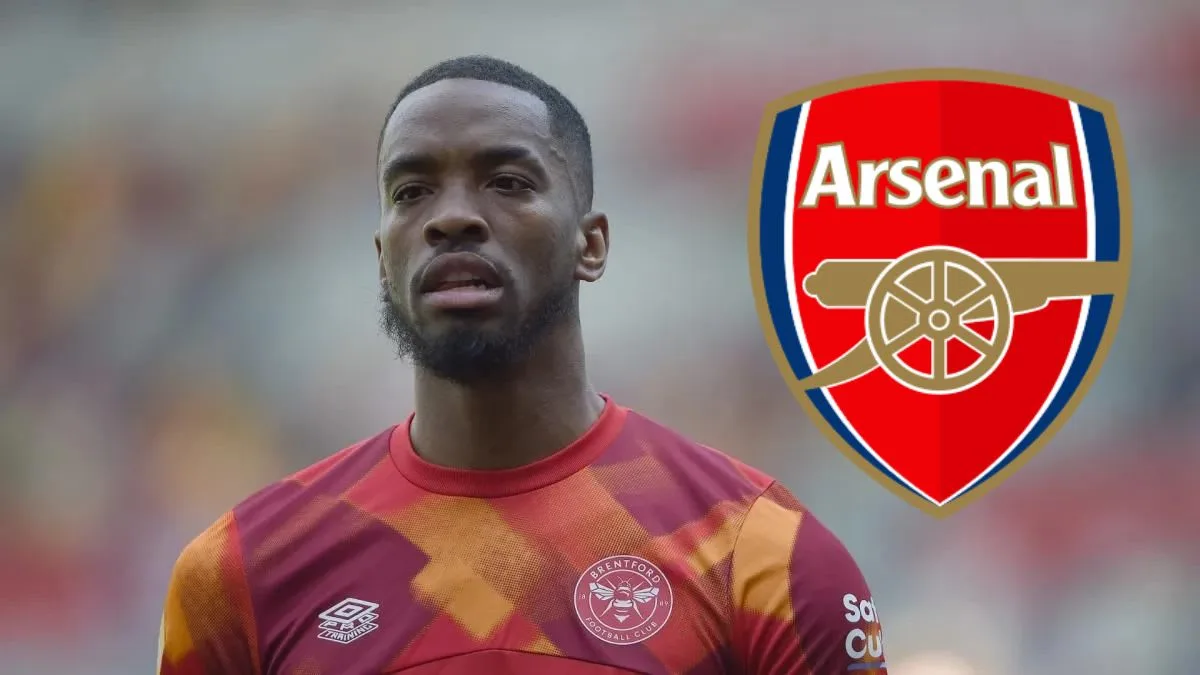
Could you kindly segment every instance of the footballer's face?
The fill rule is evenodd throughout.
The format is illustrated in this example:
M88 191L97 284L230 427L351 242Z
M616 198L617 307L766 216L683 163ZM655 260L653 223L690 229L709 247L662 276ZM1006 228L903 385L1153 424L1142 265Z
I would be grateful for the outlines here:
M421 88L402 100L387 123L381 145L378 170L382 217L375 239L382 290L384 328L396 342L402 356L446 379L467 383L504 372L522 363L554 328L576 318L578 281L593 281L602 274L607 246L607 223L598 215L580 213L564 151L552 135L546 104L533 95L511 87L477 80L449 79Z

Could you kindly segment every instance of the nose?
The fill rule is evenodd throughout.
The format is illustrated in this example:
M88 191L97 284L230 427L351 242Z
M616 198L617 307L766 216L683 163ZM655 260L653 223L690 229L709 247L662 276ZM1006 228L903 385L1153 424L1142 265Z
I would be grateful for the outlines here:
M487 222L468 196L461 189L451 189L443 192L430 219L426 222L423 232L426 242L433 247L446 241L457 242L466 241L480 243L488 239L490 232Z

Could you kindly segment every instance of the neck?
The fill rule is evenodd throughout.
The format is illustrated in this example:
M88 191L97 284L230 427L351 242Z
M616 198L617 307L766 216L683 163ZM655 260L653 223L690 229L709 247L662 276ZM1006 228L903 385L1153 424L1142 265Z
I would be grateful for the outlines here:
M419 455L431 463L460 469L497 470L513 468L535 462L565 447L584 434L602 412L605 403L588 382L583 355L582 337L577 322L564 322L562 326L548 334L534 356L515 371L502 378L466 385L445 380L419 369L416 376L416 412L410 432L412 443Z

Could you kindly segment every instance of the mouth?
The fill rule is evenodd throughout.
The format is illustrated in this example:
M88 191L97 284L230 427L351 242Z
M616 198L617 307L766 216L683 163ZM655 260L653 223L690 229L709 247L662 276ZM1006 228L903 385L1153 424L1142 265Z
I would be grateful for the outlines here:
M435 309L457 311L486 309L496 304L503 294L503 285L500 274L494 266L481 256L469 253L452 253L438 256L427 267L421 279L419 290L425 303Z

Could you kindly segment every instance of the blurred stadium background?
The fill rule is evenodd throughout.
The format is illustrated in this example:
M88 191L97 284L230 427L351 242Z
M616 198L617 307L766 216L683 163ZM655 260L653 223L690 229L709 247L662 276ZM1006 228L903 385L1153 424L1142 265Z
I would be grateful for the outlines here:
M178 549L213 518L258 487L402 418L412 406L409 373L377 329L376 270L370 238L378 219L373 174L375 136L394 91L417 71L447 56L481 52L515 60L565 90L591 122L596 147L598 204L612 215L614 245L611 272L584 299L593 378L622 401L780 476L844 539L870 578L885 621L893 675L1163 675L1195 671L1200 659L1200 275L1200 230L1192 203L1200 177L1200 7L1195 1L1075 0L742 3L724 2L297 2L40 0L0 5L0 590L0 672L111 675L151 671L164 584ZM817 434L788 393L767 352L752 305L745 256L746 189L761 106L781 94L831 78L882 69L940 65L988 67L1053 79L1096 92L1118 103L1134 181L1136 246L1131 297L1108 364L1076 416L1041 454L987 497L942 523L917 512L863 474Z

